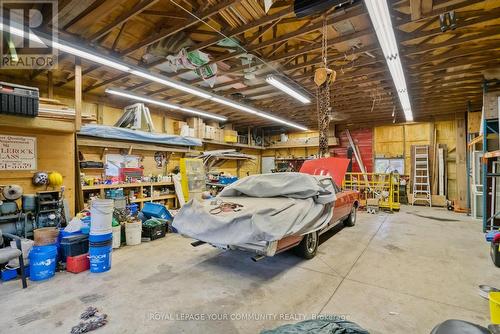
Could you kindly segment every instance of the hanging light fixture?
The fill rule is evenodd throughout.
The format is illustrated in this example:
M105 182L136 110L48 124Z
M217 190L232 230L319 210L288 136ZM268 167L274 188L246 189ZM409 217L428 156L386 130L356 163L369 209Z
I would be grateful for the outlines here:
M0 32L6 32L10 34L30 40L41 45L46 45L51 42L52 47L61 51L101 65L109 67L170 87L198 97L231 107L250 114L273 121L273 122L294 128L300 130L307 130L306 127L270 114L257 109L208 92L204 90L161 75L152 73L134 65L130 65L119 59L98 53L92 50L85 49L76 44L59 39L52 41L46 34L39 32L33 33L30 29L27 33L24 26L11 21L11 25L6 25L0 22ZM196 112L219 117L225 119L225 117L203 112L199 110ZM194 109L179 107L179 110L185 111ZM161 100L151 99L156 101L156 104L161 103L167 108ZM170 103L168 107L173 109ZM112 89L116 92L118 90Z
M267 82L277 88L294 98L303 103L303 104L307 104L311 103L311 101L309 97L305 94L297 89L286 83L276 75L269 75L266 79Z
M196 109L185 107L181 105L173 104L159 99L155 99L150 97L129 92L125 90L114 88L107 88L105 91L106 93L123 97L138 101L153 104L162 107L166 108L196 115L203 118L208 118L213 119L224 122L227 121L227 118L223 116L217 115Z
M407 87L396 40L386 0L365 0L365 4L376 33L378 40L383 52L397 92L399 97L400 102L407 122L413 121L413 115Z

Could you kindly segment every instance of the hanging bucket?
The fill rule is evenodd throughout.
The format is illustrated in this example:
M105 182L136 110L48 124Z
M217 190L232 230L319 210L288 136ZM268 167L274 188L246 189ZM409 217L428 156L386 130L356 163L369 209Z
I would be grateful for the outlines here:
M48 245L46 246L33 246L29 254L30 264L29 263L30 273L30 279L33 281L37 281L49 279L55 275L56 263L57 251L57 247L54 245Z
M106 271L110 270L111 266L112 240L108 240L107 241L97 242L89 242L89 253L90 271L96 273L106 272Z
M119 248L121 244L121 225L116 226L112 227L113 232L112 233L112 248Z
M137 245L141 243L142 227L142 222L140 220L133 222L129 222L125 224L126 242L127 245L130 246Z
M114 206L114 201L111 199L96 199L91 201L91 215L90 234L97 235L107 234L112 233L112 218Z

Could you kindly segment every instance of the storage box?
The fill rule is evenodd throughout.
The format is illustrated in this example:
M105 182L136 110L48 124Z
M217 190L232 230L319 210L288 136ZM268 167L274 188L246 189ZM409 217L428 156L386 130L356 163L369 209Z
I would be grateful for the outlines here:
M165 237L167 230L167 224L168 223L164 222L156 226L149 226L145 224L143 224L142 229L142 238L149 238L150 240L154 240Z
M79 273L90 269L90 265L88 253L87 253L76 256L68 256L67 259L66 270L69 272L75 273Z
M196 136L195 131L195 129L193 128L188 128L188 136L190 137L194 137Z
M205 130L203 138L205 139L214 140L215 138L215 128L211 126L206 125L205 128Z
M1 280L5 282L16 278L17 276L17 270L15 269L2 269L1 272Z
M174 133L174 134L181 135L181 131L183 127L187 127L187 123L182 121L174 120L172 124L173 129Z
M64 262L66 261L67 257L73 257L81 255L87 253L89 248L89 244L88 235L82 234L74 235L63 237L60 243L61 260Z
M237 142L237 138L238 134L237 131L224 129L224 142L231 143L235 143Z
M144 215L148 218L154 217L155 218L165 219L172 220L173 218L172 216L165 206L161 204L150 202L145 202L144 205L143 209L141 210Z
M221 129L215 129L214 132L214 140L219 142L223 142L224 140L224 131Z

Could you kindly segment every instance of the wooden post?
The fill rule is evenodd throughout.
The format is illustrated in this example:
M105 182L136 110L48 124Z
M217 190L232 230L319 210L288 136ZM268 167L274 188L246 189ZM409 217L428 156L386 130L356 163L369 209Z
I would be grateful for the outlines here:
M75 131L79 131L81 128L81 122L82 102L82 77L81 62L79 57L75 57Z
M466 189L467 185L466 166L466 130L465 113L456 113L455 119L456 123L456 166L457 188L457 196L455 206L456 209L466 209Z
M103 120L104 105L100 103L97 106L97 122L98 124L102 124L104 123Z
M53 99L54 94L53 93L53 73L52 71L48 71L47 73L48 87L47 85L48 93L48 97L49 99Z

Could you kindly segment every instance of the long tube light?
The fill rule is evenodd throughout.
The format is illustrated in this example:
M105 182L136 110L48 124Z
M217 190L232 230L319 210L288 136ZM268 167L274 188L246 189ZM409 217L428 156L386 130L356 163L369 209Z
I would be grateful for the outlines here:
M365 4L376 33L379 42L386 60L392 78L406 119L406 121L413 121L413 115L409 96L400 56L386 0L365 0Z
M304 104L308 104L312 101L304 94L300 92L296 89L289 85L284 82L276 76L274 75L270 75L266 77L266 81L270 84L284 92Z
M0 22L0 30L42 44L52 43L53 47L59 50L82 58L90 61L141 77L181 91L237 109L272 121L284 125L301 130L308 130L303 126L278 117L273 116L267 113L233 101L224 97L206 92L205 90L185 84L162 75L151 73L134 65L130 65L113 57L106 56L89 50L84 49L72 43L59 39L56 41L51 41L47 36L43 37L43 33L34 33L24 31L22 26L4 25ZM187 112L192 109L182 107L184 109L179 109ZM198 110L198 112L209 114Z
M209 113L201 110L190 108L179 105L166 102L162 100L158 99L151 98L146 96L133 93L124 90L113 88L108 88L104 91L110 94L128 98L131 99L156 105L170 109L177 110L193 114L199 116L203 118L208 118L213 119L224 122L228 120L226 117Z

